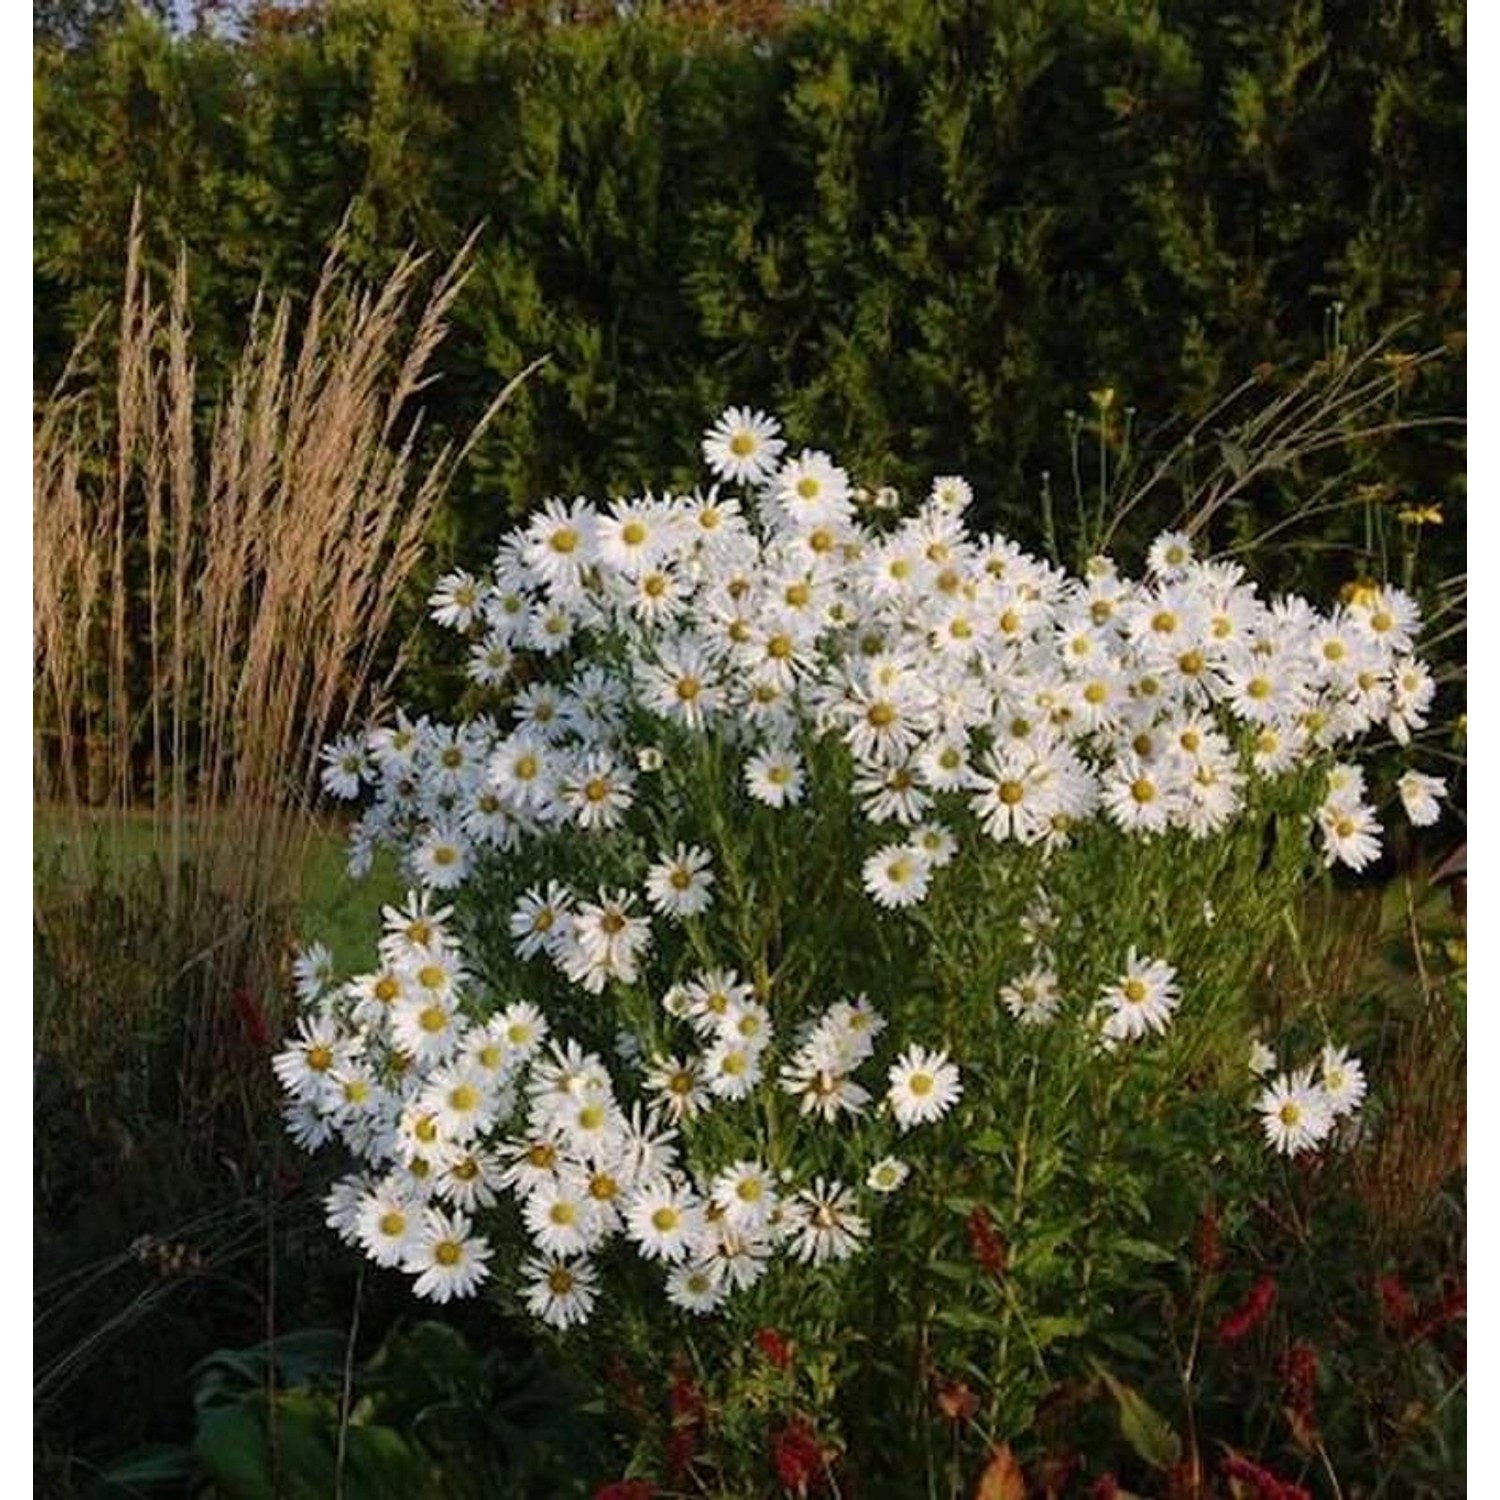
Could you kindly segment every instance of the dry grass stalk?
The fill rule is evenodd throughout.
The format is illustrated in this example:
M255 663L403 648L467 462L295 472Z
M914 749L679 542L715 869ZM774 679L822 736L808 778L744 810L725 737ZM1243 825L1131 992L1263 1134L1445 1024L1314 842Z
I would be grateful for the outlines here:
M112 390L81 374L98 341L85 339L56 391L40 404L34 431L34 801L63 832L53 888L86 891L109 869L127 902L136 888L128 864L143 844L165 872L170 914L184 951L160 959L195 970L207 1030L219 1024L235 991L264 996L282 958L277 920L293 899L308 844L320 746L372 706L375 668L403 585L418 562L429 521L458 464L516 384L501 392L462 447L421 454L416 404L464 278L468 245L424 293L424 258L407 254L378 291L355 287L336 240L306 311L296 318L289 300L257 305L242 358L204 427L183 262L163 303L144 269L140 222L132 226ZM38 920L54 957L69 949L68 910L42 900ZM96 997L113 1015L73 1015L71 1027L130 1025L117 996ZM186 1050L211 1070L211 1035ZM65 964L88 976L86 950Z

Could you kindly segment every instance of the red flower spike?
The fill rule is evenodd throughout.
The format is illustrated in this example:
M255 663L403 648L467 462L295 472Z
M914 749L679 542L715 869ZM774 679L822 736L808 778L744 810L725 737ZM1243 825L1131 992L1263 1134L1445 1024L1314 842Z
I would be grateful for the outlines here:
M1460 1287L1449 1293L1436 1306L1411 1332L1409 1336L1412 1342L1419 1342L1429 1337L1448 1322L1466 1316L1466 1287Z
M686 1425L674 1429L669 1435L666 1443L665 1458L668 1483L673 1489L683 1487L688 1482L697 1447L696 1426Z
M1310 1492L1300 1486L1284 1480L1270 1471L1236 1453L1225 1456L1222 1468L1225 1477L1249 1488L1249 1495L1255 1500L1313 1500Z
M969 1213L966 1223L973 1258L988 1275L998 1278L1006 1271L1008 1263L1008 1252L1004 1241L995 1228L989 1211L983 1204L975 1206Z
M1224 1345L1239 1342L1264 1321L1276 1299L1277 1287L1273 1277L1265 1275L1256 1282L1242 1303L1220 1322L1216 1331L1217 1340Z
M772 1436L771 1445L772 1468L782 1488L800 1498L821 1491L825 1467L822 1447L810 1425L803 1418L795 1418Z
M1113 1473L1107 1473L1098 1477L1088 1489L1088 1500L1117 1500L1119 1493L1119 1485Z
M595 1492L594 1500L653 1500L656 1493L654 1485L648 1481L636 1479L634 1480L618 1480L607 1483Z
M1195 1237L1195 1261L1200 1274L1205 1276L1215 1274L1222 1268L1224 1260L1221 1219L1216 1205L1211 1201L1204 1206L1198 1221Z
M1406 1334L1416 1319L1416 1305L1411 1295L1397 1273L1380 1276L1377 1285L1384 1320L1397 1334Z
M790 1344L775 1328L763 1327L754 1334L754 1343L764 1357L775 1367L782 1370L789 1368L792 1362L792 1349Z

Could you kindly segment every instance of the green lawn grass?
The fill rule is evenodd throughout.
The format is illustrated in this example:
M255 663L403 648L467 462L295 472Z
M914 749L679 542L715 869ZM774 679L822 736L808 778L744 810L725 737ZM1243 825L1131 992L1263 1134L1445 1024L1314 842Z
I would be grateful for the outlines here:
M406 890L394 857L382 852L368 876L355 881L346 872L347 827L340 819L315 818L300 878L296 930L298 943L323 942L332 950L341 973L368 965L380 927L380 907L400 900ZM154 859L167 860L167 847L149 812L91 811L35 807L33 814L34 890L39 894L67 871L125 875L148 868Z

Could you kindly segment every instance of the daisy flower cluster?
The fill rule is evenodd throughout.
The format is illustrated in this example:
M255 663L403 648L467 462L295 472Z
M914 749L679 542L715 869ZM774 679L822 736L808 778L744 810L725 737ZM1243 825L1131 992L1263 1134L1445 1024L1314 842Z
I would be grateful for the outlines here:
M1279 1153L1289 1156L1316 1149L1328 1139L1338 1122L1359 1112L1367 1087L1361 1062L1344 1047L1325 1045L1317 1062L1288 1072L1277 1072L1275 1055L1259 1043L1252 1054L1252 1071L1268 1079L1255 1104L1268 1145Z
M309 1149L337 1140L362 1164L335 1184L326 1204L331 1227L378 1264L408 1272L416 1294L439 1301L471 1295L489 1279L495 1246L479 1226L497 1219L504 1201L530 1245L520 1267L520 1296L534 1316L560 1329L588 1320L598 1294L600 1257L614 1241L663 1271L667 1300L691 1313L707 1314L760 1280L777 1256L812 1267L850 1257L865 1241L869 1226L856 1189L824 1174L797 1175L758 1154L730 1155L710 1169L688 1162L679 1129L718 1107L745 1100L768 1073L774 1033L767 1008L732 971L704 971L666 991L662 1011L696 1037L700 1048L684 1055L657 1053L635 1071L638 1097L627 1103L603 1058L555 1035L542 1011L523 1000L497 1007L467 970L447 909L414 891L403 909L388 908L377 968L340 984L320 953L305 954L296 967L301 1014L296 1033L274 1060L292 1136ZM774 1078L800 1114L828 1122L865 1113L874 1096L856 1076L872 1057L885 1021L862 996L835 1003L801 1031ZM913 1045L890 1063L881 1108L902 1132L943 1118L962 1095L958 1070L944 1052ZM864 1191L888 1195L905 1180L906 1163L886 1156L869 1168Z
M432 616L471 640L471 678L509 697L505 721L482 715L458 726L406 720L326 747L324 785L336 797L369 799L355 841L356 864L382 841L402 846L414 877L435 890L456 889L481 855L564 827L605 834L625 824L638 794L643 717L664 730L718 736L731 746L748 796L777 809L808 795L808 738L839 740L849 751L857 800L873 833L862 884L882 907L920 904L963 830L1000 843L1061 847L1094 818L1148 839L1175 829L1200 838L1226 828L1258 782L1298 771L1375 728L1403 742L1426 723L1435 683L1414 649L1418 609L1399 588L1364 587L1326 614L1296 596L1264 600L1236 563L1197 559L1185 534L1159 536L1137 581L1100 556L1075 578L1003 538L968 529L969 486L953 475L939 479L917 511L891 524L823 451L786 452L776 422L757 411L727 410L702 445L718 483L688 495L644 495L607 504L551 499L504 540L488 575L449 574L432 594ZM1377 815L1356 768L1330 785L1316 831L1326 860L1361 870L1380 850ZM1416 823L1435 818L1442 782L1413 771L1401 784L1401 802Z
M538 1318L561 1327L588 1319L603 1257L623 1250L659 1267L674 1305L706 1313L755 1283L777 1258L814 1265L849 1257L865 1242L879 1197L899 1189L912 1167L888 1148L953 1111L965 1093L960 1064L941 1035L883 1040L887 1020L865 995L780 988L724 908L730 837L681 839L664 779L701 753L739 813L761 818L816 802L830 773L857 810L850 888L885 922L930 900L959 858L1024 848L1053 859L1093 830L1139 840L1206 839L1227 830L1264 784L1330 766L1312 832L1323 859L1361 869L1379 854L1379 828L1369 788L1342 748L1372 729L1405 742L1426 723L1434 682L1416 653L1417 607L1397 588L1366 588L1325 614L1299 598L1264 598L1236 564L1197 558L1186 534L1159 536L1139 580L1098 556L1077 577L967 523L971 486L948 474L905 516L891 493L862 491L825 451L789 448L771 416L731 407L702 439L710 482L691 493L549 500L505 537L485 574L449 573L430 597L433 619L465 637L469 678L495 706L456 725L408 716L325 747L323 783L330 795L361 804L349 861L357 874L383 845L397 849L416 891L389 920L374 970L341 983L309 956L297 972L303 1015L277 1066L293 1135L309 1148L337 1140L362 1163L334 1189L329 1218L344 1237L436 1298L472 1294L491 1274L490 1226L508 1215L528 1240L520 1295ZM1167 1031L1185 997L1170 961L1132 948L1087 1015L1102 1049L1147 1042ZM1002 985L998 1003L1023 1026L1046 1024L1065 1001L1049 945L1056 921L1039 905L1025 930L1031 966ZM497 995L468 968L457 922L503 924L510 957L536 981L525 998ZM570 1015L620 1000L631 1021L610 1061L576 1041ZM766 1123L778 1111L842 1141L841 1151L795 1155ZM1322 1137L1311 1085L1298 1073L1285 1086L1298 1115L1270 1143ZM1436 817L1442 783L1410 772L1399 797L1414 823ZM468 887L486 879L484 911L463 912ZM537 997L562 990L570 1004L550 1011ZM741 1129L702 1130L740 1110Z

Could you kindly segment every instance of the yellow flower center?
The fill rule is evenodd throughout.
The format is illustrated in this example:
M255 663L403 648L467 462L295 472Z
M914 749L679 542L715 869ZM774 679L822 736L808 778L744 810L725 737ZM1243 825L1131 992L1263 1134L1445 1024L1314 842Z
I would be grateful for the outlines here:
M329 1070L335 1058L332 1049L326 1045L319 1043L309 1048L306 1055L308 1067L314 1071L323 1072Z
M434 1035L444 1030L448 1024L448 1014L441 1006L431 1005L422 1010L418 1018L419 1025L422 1030L430 1035Z
M439 1265L446 1268L450 1268L458 1264L462 1258L462 1248L459 1243L451 1240L443 1240L438 1242L433 1251L434 1260Z
M379 1230L382 1235L393 1238L402 1234L405 1230L407 1221L405 1215L397 1211L391 1210L382 1215L378 1223Z

